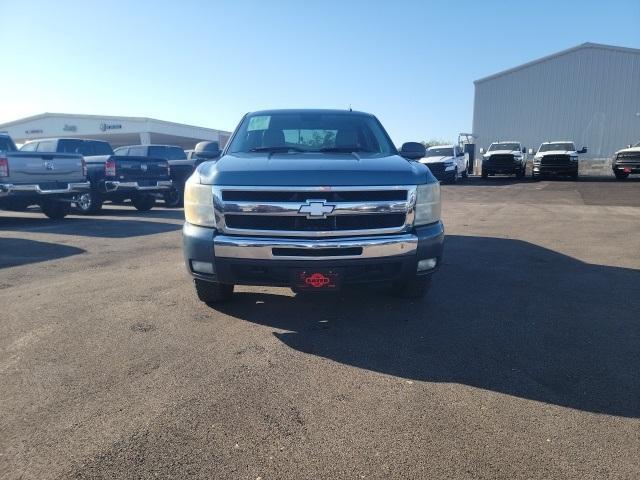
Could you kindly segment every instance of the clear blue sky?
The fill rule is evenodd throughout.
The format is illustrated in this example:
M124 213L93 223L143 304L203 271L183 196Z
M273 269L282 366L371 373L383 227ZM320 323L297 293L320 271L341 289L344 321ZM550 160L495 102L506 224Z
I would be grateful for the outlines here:
M640 48L640 0L484 2L478 1L294 1L119 1L24 1L0 0L2 63L0 71L0 122L44 112L58 112L142 116L231 130L246 111L268 108L307 107L352 108L377 114L396 143L434 138L455 139L458 132L471 130L473 103L473 80L587 41Z

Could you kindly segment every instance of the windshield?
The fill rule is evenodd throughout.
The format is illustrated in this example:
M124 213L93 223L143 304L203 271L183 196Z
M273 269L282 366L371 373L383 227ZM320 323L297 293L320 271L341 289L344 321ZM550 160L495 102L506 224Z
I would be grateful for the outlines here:
M561 142L563 143L554 143L544 144L540 146L539 152L552 151L575 151L575 146L571 143Z
M84 156L112 155L113 151L108 142L93 140L69 139L59 139L57 150L60 153L69 153L80 154Z
M285 152L332 152L341 153L362 152L388 155L397 153L395 148L379 122L373 117L364 115L344 113L284 112L267 115L252 115L245 117L238 129L229 148L229 153L244 152L278 151Z
M428 148L425 157L434 157L449 156L453 156L453 148L449 147L444 147L440 148Z
M12 141L9 137L5 136L0 136L0 151L15 151L16 149Z
M488 150L489 151L503 150L510 151L519 151L520 149L520 145L516 143L495 143L491 144Z
M177 160L186 159L185 151L178 147L162 146L150 146L148 150L148 156L158 158L169 160Z

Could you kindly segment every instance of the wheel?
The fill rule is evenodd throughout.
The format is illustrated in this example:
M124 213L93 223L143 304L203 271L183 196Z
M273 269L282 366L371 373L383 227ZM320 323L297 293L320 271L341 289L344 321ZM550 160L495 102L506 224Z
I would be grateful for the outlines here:
M621 180L627 179L629 175L629 173L618 171L614 171L614 172L616 179Z
M99 194L92 190L91 191L79 194L74 197L74 202L78 211L83 214L94 214L99 212L102 208L103 200Z
M457 169L456 167L456 169L451 180L447 183L454 185L459 182L459 173Z
M199 300L208 305L211 305L217 303L225 302L231 299L233 295L234 288L234 284L224 284L216 282L209 282L198 279L194 279L196 291Z
M576 181L579 179L579 175L576 171L576 173L571 174L570 177L571 180Z
M484 170L482 170L481 177L483 179L487 179L488 177L488 173Z
M531 175L531 179L534 181L539 181L540 179L540 174L538 174L532 173Z
M182 207L183 203L183 191L173 188L167 192L163 194L164 203L165 207L170 208L177 208Z
M516 173L516 178L519 179L523 179L525 176L525 172L524 168L519 170Z
M417 276L410 279L398 282L393 285L392 290L393 294L396 296L407 299L418 299L423 297L428 291L431 285L431 276L425 276L417 277Z
M462 173L462 178L467 179L469 175L468 172L469 171L465 168Z
M152 209L156 203L156 199L151 195L140 195L132 198L132 202L135 208L140 211L148 211Z
M70 211L71 207L70 203L65 202L57 200L52 200L44 202L39 206L44 214L51 219L61 219L65 217Z

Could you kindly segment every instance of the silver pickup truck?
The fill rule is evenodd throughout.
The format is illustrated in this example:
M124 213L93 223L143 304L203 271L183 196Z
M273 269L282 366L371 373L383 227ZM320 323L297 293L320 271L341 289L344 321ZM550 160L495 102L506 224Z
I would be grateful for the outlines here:
M21 210L33 205L39 205L44 214L50 218L57 219L63 218L69 213L73 196L81 192L89 190L90 184L87 180L87 172L86 165L81 155L37 152L19 152L11 138L5 134L0 134L0 208L10 210Z

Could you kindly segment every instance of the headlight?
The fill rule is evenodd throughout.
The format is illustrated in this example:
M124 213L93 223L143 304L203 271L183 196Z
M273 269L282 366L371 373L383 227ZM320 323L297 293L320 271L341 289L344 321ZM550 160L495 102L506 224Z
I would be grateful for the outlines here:
M570 159L571 161L576 162L578 161L578 157L576 156L571 156Z
M440 220L441 212L440 189L440 184L436 182L428 184L419 185L417 189L417 194L415 210L415 226L425 225L436 222Z
M184 198L184 206L185 218L187 222L195 225L207 227L216 227L213 203L213 189L211 185L203 185L199 183L198 175L194 173L187 181L185 185Z
M445 171L450 171L454 169L455 167L455 163L452 161L446 161L445 163L444 161Z
M534 158L533 161L534 164L538 164L541 163L541 157L537 157L539 158Z

